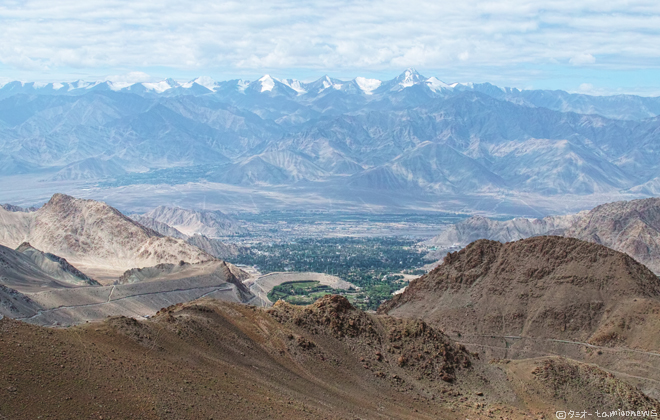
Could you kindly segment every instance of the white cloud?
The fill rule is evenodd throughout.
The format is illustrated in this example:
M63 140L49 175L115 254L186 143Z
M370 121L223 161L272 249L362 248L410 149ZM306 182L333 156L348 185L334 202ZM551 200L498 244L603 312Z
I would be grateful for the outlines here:
M591 64L595 63L596 61L595 57L593 55L586 53L581 53L570 58L569 63L577 66Z
M151 76L143 72L137 71L131 72L125 74L108 76L104 79L106 80L114 82L114 83L131 84L143 82L148 82L152 80Z
M250 70L268 72L278 69L318 69L322 71L399 69L409 66L444 69L486 66L509 67L523 64L544 65L563 63L579 66L595 63L597 56L599 67L642 66L660 66L660 2L641 0L499 0L468 0L450 3L427 0L416 1L388 0L355 2L346 0L277 1L255 0L247 2L225 1L138 0L131 2L116 0L62 0L55 2L44 0L21 1L0 4L0 23L3 29L3 41L0 45L0 62L7 68L34 70L66 68L83 69L132 69L169 68L203 72L209 69Z
M587 93L593 91L594 89L594 88L593 84L587 83L583 83L579 85L579 91Z

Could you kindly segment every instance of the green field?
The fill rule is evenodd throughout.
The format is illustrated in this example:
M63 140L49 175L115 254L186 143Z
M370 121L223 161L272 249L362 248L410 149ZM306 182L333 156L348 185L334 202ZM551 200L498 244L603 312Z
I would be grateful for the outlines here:
M325 285L321 285L319 281L308 280L310 281L302 281L286 282L274 287L268 294L268 298L273 302L281 299L293 304L306 305L327 294L336 294L342 292Z

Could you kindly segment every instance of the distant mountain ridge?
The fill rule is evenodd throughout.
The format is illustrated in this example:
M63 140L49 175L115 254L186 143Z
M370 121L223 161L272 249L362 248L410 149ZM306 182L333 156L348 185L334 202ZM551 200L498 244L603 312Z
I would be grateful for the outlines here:
M206 211L192 210L175 207L161 206L144 214L137 214L129 216L134 220L147 227L163 235L181 239L194 246L218 258L225 259L239 255L237 246L227 244L215 238L221 236L230 236L245 233L245 229L238 225L236 221L218 211Z
M372 95L389 91L398 91L415 86L423 87L433 92L472 91L483 93L498 99L529 106L546 108L564 112L574 112L582 114L596 114L615 118L621 116L623 112L627 119L641 119L654 117L660 114L660 98L629 95L595 96L584 94L570 93L559 90L537 90L510 88L502 88L489 83L446 83L434 76L428 78L418 73L415 69L409 68L396 78L386 81L357 77L351 80L341 80L325 76L309 83L294 79L281 79L266 75L254 81L236 79L225 81L217 81L205 76L196 78L187 82L179 82L170 78L157 82L143 82L131 83L107 81L95 81L53 82L49 83L12 81L0 85L0 99L19 94L32 94L62 96L74 96L96 91L106 91L158 96L195 96L224 93L228 91L268 93L278 93L291 96L305 96L318 95L329 89L348 93Z
M292 199L302 191L344 201L376 195L407 195L407 201L423 196L437 197L450 195L464 200L468 209L477 197L495 197L523 194L549 196L618 194L639 197L649 196L660 190L660 99L620 95L605 97L569 94L561 91L523 91L484 84L448 84L410 69L389 81L359 78L347 82L327 77L309 83L266 76L249 83L238 80L217 83L205 78L181 84L172 80L121 86L107 82L39 85L10 83L0 88L0 176L29 175L48 182L82 185L93 184L102 189L145 184L226 184L246 188L285 188Z

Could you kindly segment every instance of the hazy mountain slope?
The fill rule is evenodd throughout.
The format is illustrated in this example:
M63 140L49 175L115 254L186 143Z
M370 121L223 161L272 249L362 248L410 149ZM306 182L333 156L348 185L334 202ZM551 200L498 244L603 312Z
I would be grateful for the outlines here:
M515 218L507 221L499 221L480 216L474 216L450 226L438 235L433 238L423 242L424 245L437 247L438 250L429 254L428 258L435 260L442 258L448 250L457 250L479 239L486 239L498 241L504 243L541 235L561 235L577 220L584 216L585 212L574 215L551 216L541 219Z
M502 89L488 83L469 86L460 86L457 90L475 90L496 98L522 104L528 104L528 106L542 107L562 112L573 112L583 114L596 114L615 119L640 120L654 117L660 114L660 98L629 95L595 96L583 94L570 93L559 90L521 90L508 88Z
M412 183L428 190L439 192L465 193L486 190L492 190L505 187L505 182L497 175L486 169L483 165L446 145L435 144L430 142L424 142L413 149L402 154L386 165L388 172L394 177L398 178L400 186ZM370 188L379 188L383 183L372 184L361 182L363 186ZM354 179L363 177L361 173L353 177ZM359 181L353 180L354 183Z
M149 218L168 225L189 236L199 234L211 237L218 237L244 233L245 231L236 221L224 214L218 211L196 210L185 209L178 207L160 206L142 215L143 218Z
M123 167L121 163L115 160L106 160L94 157L72 163L59 170L51 179L55 181L74 180L101 179L112 179L127 172Z
M406 290L381 306L379 312L401 317L413 317L420 318L446 331L459 331L463 334L539 337L598 343L624 343L628 345L653 345L646 338L656 326L654 315L642 320L629 329L619 329L611 336L612 328L632 316L639 304L660 309L660 280L650 270L627 255L602 246L574 239L554 236L540 236L504 244L486 240L476 241L457 253L448 254L441 266L411 283Z
M203 235L195 234L186 239L186 242L200 249L209 254L221 259L227 259L238 256L239 249L234 245L230 244L226 244L216 239L209 238Z
M18 247L16 251L28 256L34 264L50 276L58 280L75 285L83 286L87 285L96 286L100 285L97 281L89 277L70 264L65 259L50 253L45 253L31 246L29 243L25 242Z
M627 253L656 273L660 273L660 198L650 198L641 200L625 201L603 204L591 210L583 217L579 219L564 233L568 236L604 245L615 250Z
M63 270L61 265L55 268L40 261L35 264L35 258L30 252L25 253L0 245L0 283L20 292L34 292L48 289L69 288L80 285L70 281L75 275L71 271ZM77 283L81 283L80 278Z
M76 199L62 194L55 194L50 201L37 211L30 213L10 213L0 209L0 230L2 243L8 246L16 246L24 242L29 242L36 248L67 258L70 262L97 279L111 277L131 268L154 265L165 262L178 263L179 261L196 262L212 260L213 257L179 239L166 237L133 221L105 203L89 200Z
M151 217L144 215L138 214L134 214L129 216L130 218L134 220L140 224L161 234L162 235L184 240L188 238L188 235L186 235L174 228L170 226Z

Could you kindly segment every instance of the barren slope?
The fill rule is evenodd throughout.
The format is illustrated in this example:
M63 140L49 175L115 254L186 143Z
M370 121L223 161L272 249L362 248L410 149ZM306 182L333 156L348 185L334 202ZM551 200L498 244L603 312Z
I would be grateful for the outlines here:
M35 292L50 289L70 288L79 285L68 281L61 271L57 273L55 269L46 271L36 264L30 256L18 251L0 245L0 283L11 288L24 292Z
M168 419L253 419L276 418L299 419L389 419L526 418L549 417L570 402L572 409L585 409L594 405L571 396L571 390L579 390L582 396L598 396L599 409L658 409L658 403L601 370L563 361L576 368L556 370L557 362L540 360L513 370L514 364L489 364L477 359L424 322L378 317L357 311L342 297L325 297L309 308L280 305L269 311L206 299L162 310L154 319L140 322L124 317L67 329L47 329L5 319L0 321L0 352L3 356L3 369L0 373L0 415L16 420L42 417ZM519 388L525 379L536 393ZM539 406L537 392L543 395L543 406Z
M660 280L649 270L627 255L602 246L570 238L544 236L531 238L504 244L486 240L476 241L457 253L448 254L441 266L411 283L405 292L382 305L379 312L402 317L416 317L449 331L459 331L464 334L506 335L540 337L603 343L615 342L633 345L644 343L654 349L660 348L660 341L649 342L648 335L657 336L654 312L660 310ZM641 304L649 315L626 325L627 321Z
M50 253L45 253L31 246L29 243L25 242L15 250L29 257L35 265L50 276L61 281L74 285L83 286L96 286L100 285L97 281L89 277L74 267L65 259Z

